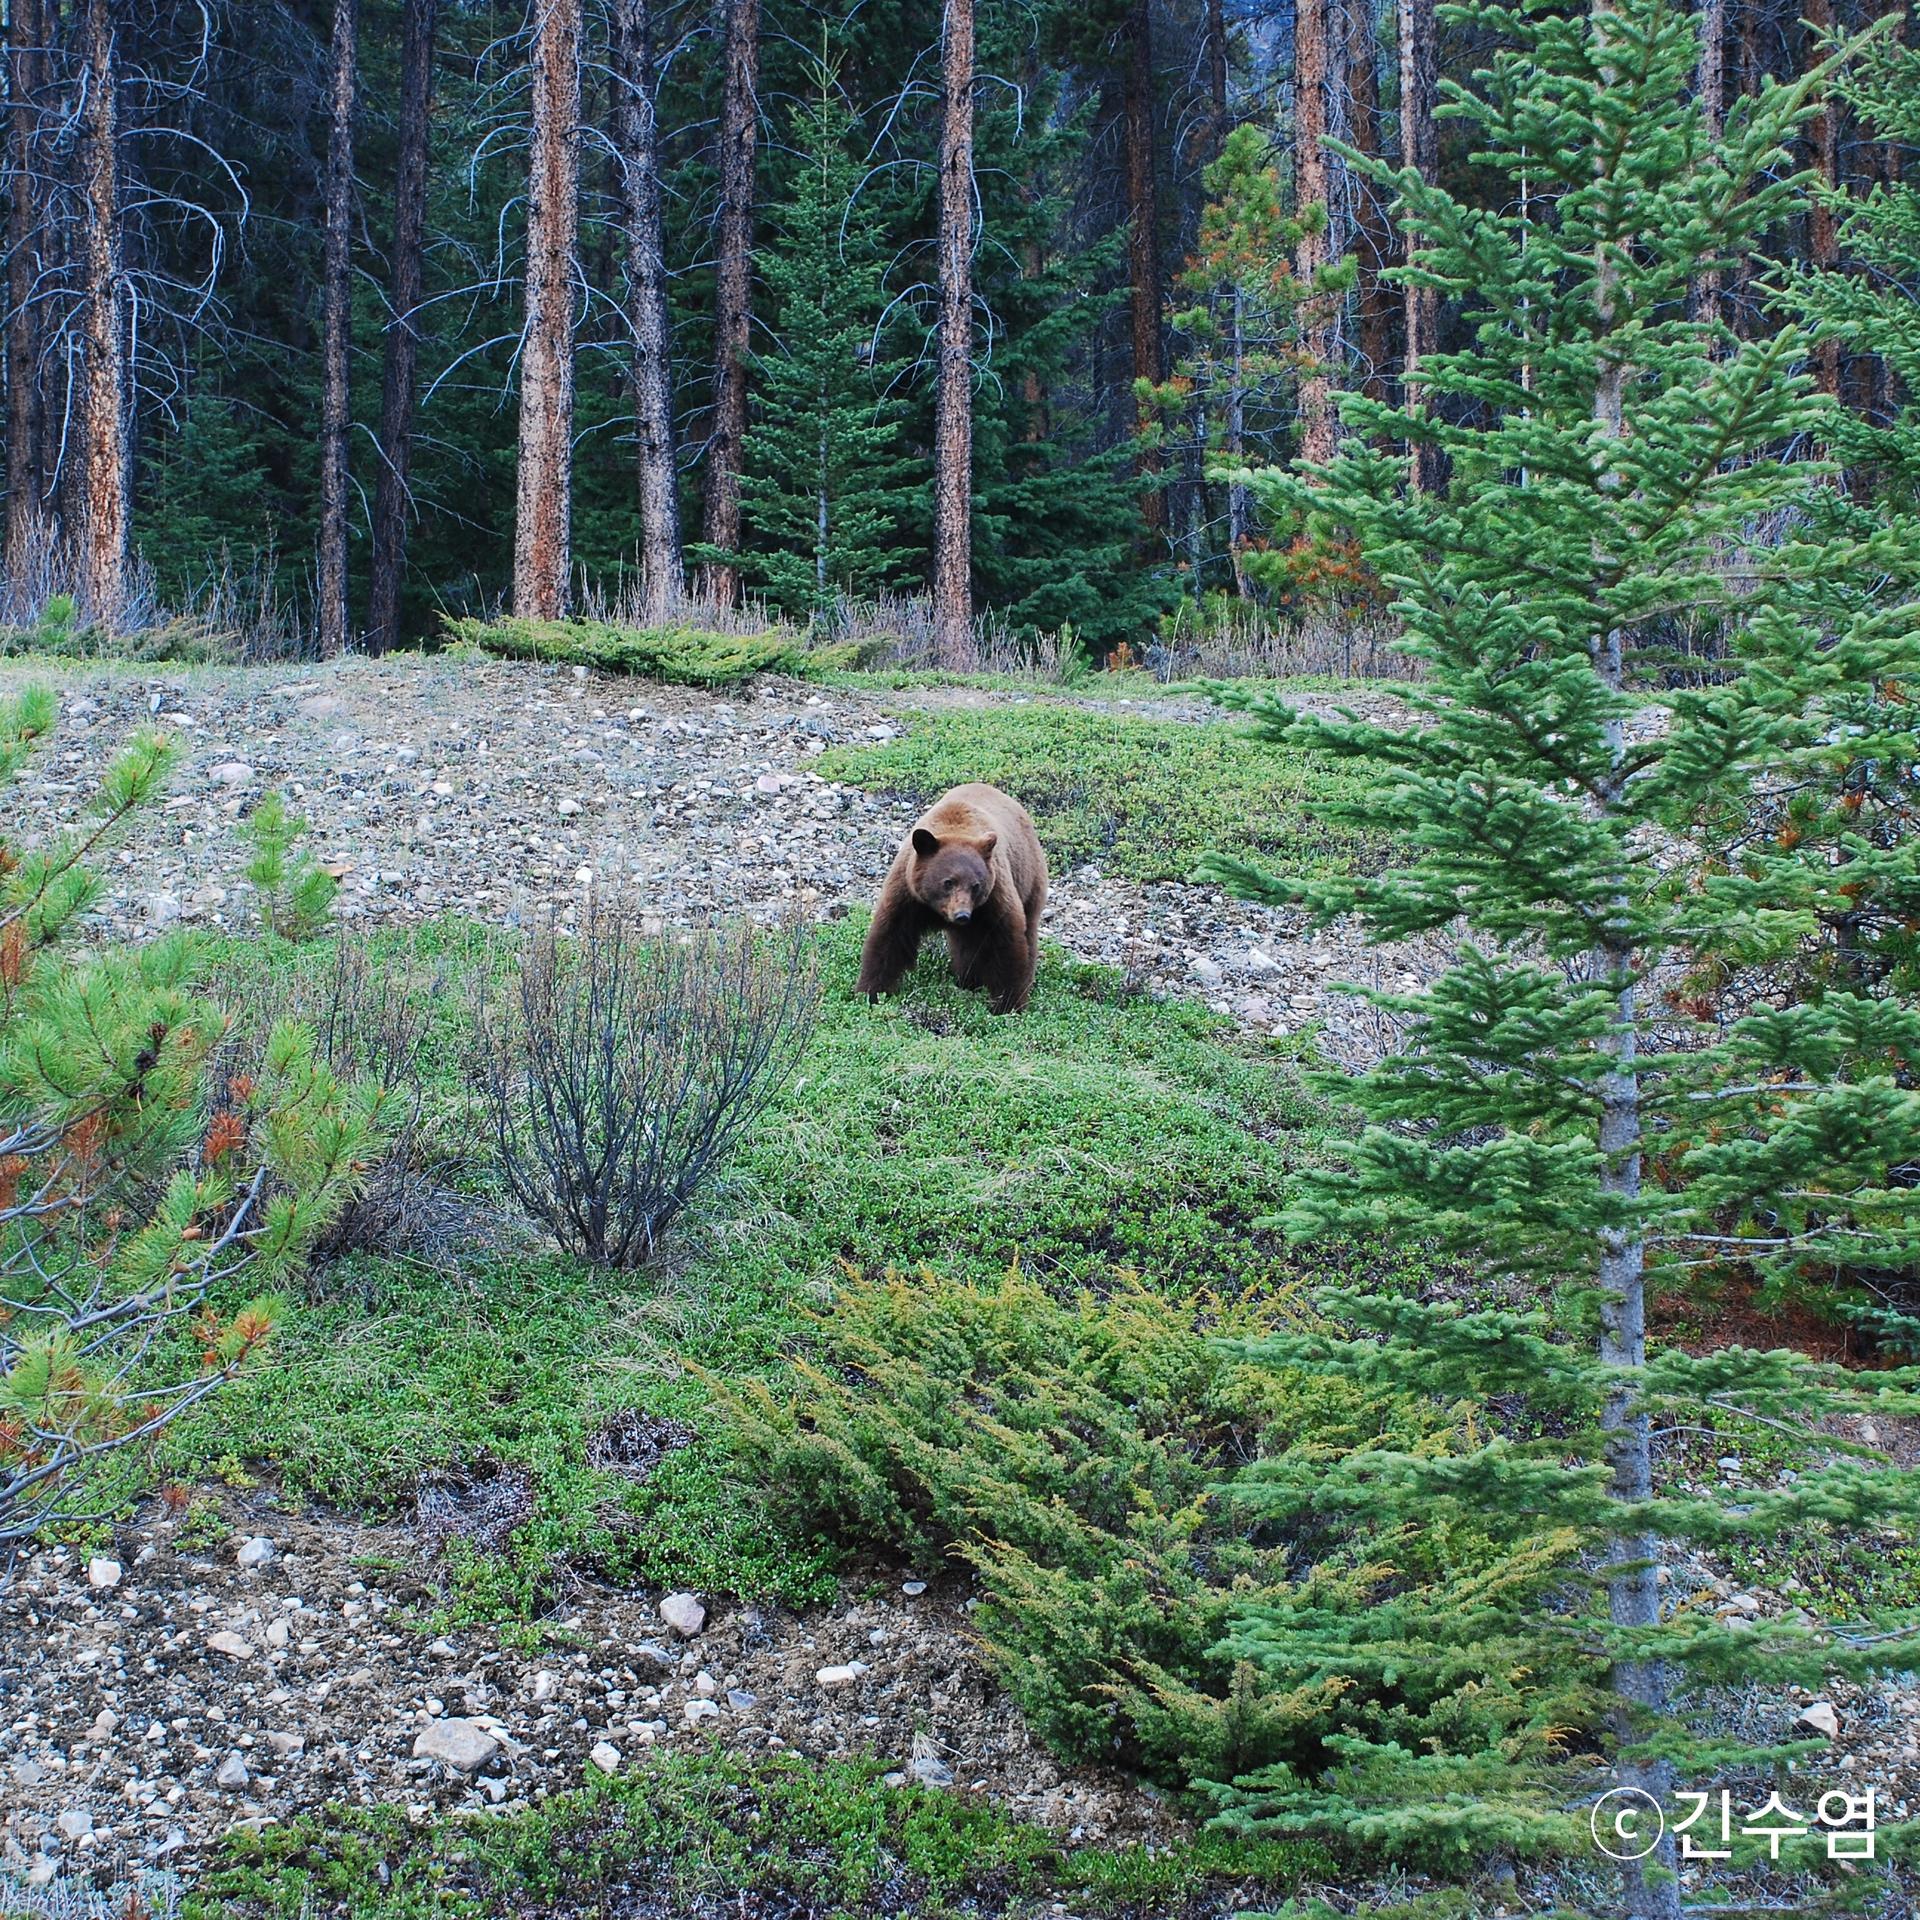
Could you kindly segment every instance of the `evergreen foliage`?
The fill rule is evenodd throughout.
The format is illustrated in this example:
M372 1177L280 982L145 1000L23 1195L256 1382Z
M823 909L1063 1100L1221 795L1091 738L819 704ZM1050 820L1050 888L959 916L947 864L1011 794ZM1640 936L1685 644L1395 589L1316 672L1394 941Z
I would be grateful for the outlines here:
M343 1086L317 1057L311 1034L287 1024L270 1036L259 1075L208 1087L207 1061L222 1019L197 993L195 948L183 937L160 938L132 951L71 952L72 931L101 890L86 862L160 789L174 755L161 735L139 737L105 774L92 813L71 833L24 850L0 842L0 1301L0 1563L51 1517L100 1517L123 1499L139 1445L253 1358L273 1328L271 1299L233 1306L236 1282L281 1283L353 1191L380 1128L385 1096L375 1086ZM0 780L9 777L55 722L53 699L32 690L0 707Z
M795 113L790 142L797 158L787 201L773 213L773 231L759 258L771 344L753 356L752 406L741 479L744 521L752 536L739 554L693 553L732 564L781 611L829 629L840 597L867 598L902 575L902 521L924 518L922 463L905 454L900 441L910 367L893 348L884 280L888 251L875 187L851 147L859 129L841 94L836 68L823 60L811 76L812 99Z
M245 875L257 894L264 932L297 941L313 939L324 928L340 882L304 849L296 850L309 829L305 820L293 814L277 790L264 795L242 826L243 835L254 851Z
M761 671L803 672L822 665L847 664L851 654L834 648L807 649L796 631L776 625L759 632L717 633L695 627L629 628L595 620L539 621L508 617L498 619L450 618L443 623L449 639L504 657L590 667L613 673L628 673L680 684L711 686L734 685Z
M1689 277L1765 240L1805 190L1787 158L1809 87L1771 88L1738 104L1714 142L1688 94L1697 50L1692 19L1663 0L1611 0L1588 11L1461 9L1509 42L1451 109L1510 196L1492 213L1407 175L1390 176L1419 249L1409 269L1467 310L1467 344L1423 364L1430 410L1346 400L1347 444L1324 472L1251 476L1273 512L1316 515L1378 568L1428 678L1408 695L1424 724L1405 733L1252 703L1273 735L1382 764L1366 810L1410 851L1381 874L1293 880L1219 860L1212 871L1252 896L1359 914L1384 938L1466 928L1455 962L1429 991L1382 997L1406 1027L1403 1050L1348 1087L1368 1125L1290 1204L1291 1229L1416 1235L1496 1276L1521 1275L1549 1304L1525 1314L1337 1296L1351 1337L1276 1338L1251 1351L1358 1383L1482 1408L1474 1449L1426 1461L1389 1446L1261 1464L1242 1491L1270 1525L1347 1512L1451 1524L1525 1513L1533 1540L1468 1606L1440 1614L1394 1605L1306 1620L1287 1607L1248 1605L1228 1644L1272 1673L1448 1675L1458 1702L1501 1702L1501 1734L1438 1709L1416 1739L1343 1739L1324 1778L1278 1769L1222 1788L1233 1819L1251 1827L1339 1826L1390 1844L1520 1848L1584 1837L1585 1799L1613 1782L1670 1798L1765 1769L1784 1748L1702 1731L1694 1713L1712 1689L1764 1673L1775 1687L1902 1657L1842 1621L1728 1632L1659 1582L1694 1547L1777 1537L1817 1517L1845 1527L1910 1528L1917 1489L1819 1430L1833 1410L1915 1405L1910 1375L1849 1376L1790 1354L1647 1347L1645 1294L1708 1261L1766 1274L1910 1269L1920 1222L1903 1168L1920 1156L1912 1009L1837 979L1791 1005L1756 999L1697 1017L1661 997L1676 975L1810 926L1856 852L1913 885L1911 837L1877 848L1748 828L1867 715L1861 691L1909 684L1920 665L1914 606L1904 594L1847 601L1822 583L1873 568L1883 533L1821 528L1822 468L1779 461L1777 448L1834 431L1794 330L1752 341L1689 313ZM1669 1435L1753 1423L1796 1437L1793 1479L1731 1501L1681 1478ZM1705 675L1665 672L1660 651L1676 606L1719 627L1725 656ZM1672 1837L1626 1873L1629 1913L1678 1913ZM1452 470L1445 492L1412 495L1382 441L1437 443ZM1843 751L1874 760L1902 749L1894 732L1849 738Z

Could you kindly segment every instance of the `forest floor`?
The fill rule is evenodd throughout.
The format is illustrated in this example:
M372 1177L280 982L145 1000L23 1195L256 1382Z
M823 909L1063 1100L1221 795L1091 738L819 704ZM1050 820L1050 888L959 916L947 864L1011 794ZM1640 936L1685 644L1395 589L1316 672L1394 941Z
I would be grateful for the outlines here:
M1204 1916L1279 1902L1332 1865L1308 1845L1217 1856L1166 1798L1124 1777L1056 1764L999 1690L969 1624L970 1583L947 1566L877 1565L848 1574L769 1542L704 1432L697 1367L748 1375L769 1366L843 1261L990 1278L1011 1262L1069 1288L1135 1268L1170 1288L1285 1278L1286 1255L1258 1224L1325 1122L1295 1066L1311 1047L1349 1070L1378 1055L1385 1031L1338 987L1424 978L1439 949L1381 950L1181 879L1210 846L1332 871L1379 856L1366 834L1328 821L1341 776L1248 739L1201 700L1140 686L1122 694L772 680L722 696L521 665L407 658L306 670L65 670L61 730L18 787L32 830L68 820L133 725L155 721L183 746L169 795L109 860L101 930L135 936L180 923L207 929L227 987L243 989L258 958L238 819L270 787L293 798L343 885L341 912L382 930L421 922L460 961L466 925L517 923L618 887L663 922L801 909L823 922L827 996L803 1086L774 1113L660 1272L621 1282L517 1245L438 1263L372 1261L298 1309L268 1370L219 1397L169 1444L176 1489L117 1530L31 1557L0 1614L0 1870L45 1887L153 1866L182 1874L207 1916L525 1911L759 1919L853 1913ZM862 909L920 803L975 774L1027 798L1056 862L1047 958L1032 1013L998 1022L924 963L905 1002L871 1011L849 992ZM1920 1584L1913 1565L1809 1542L1764 1564L1680 1570L1696 1605L1730 1627ZM493 1474L534 1502L549 1557L474 1580L440 1560L418 1519L421 1488L452 1472L483 1503ZM1819 1772L1879 1787L1883 1810L1920 1806L1920 1693L1831 1689L1839 1732ZM585 1549L606 1493L578 1465L616 1421L645 1423L664 1449L617 1568ZM1581 1889L1521 1881L1474 1890L1434 1915L1534 1912ZM1777 1469L1760 1448L1719 1459L1710 1441L1685 1472L1763 1487ZM1806 1695L1731 1704L1745 1732L1791 1725ZM1389 693L1301 690L1293 700L1397 713ZM689 1634L660 1612L670 1591L698 1594L705 1616ZM1411 1250L1382 1284L1450 1286Z

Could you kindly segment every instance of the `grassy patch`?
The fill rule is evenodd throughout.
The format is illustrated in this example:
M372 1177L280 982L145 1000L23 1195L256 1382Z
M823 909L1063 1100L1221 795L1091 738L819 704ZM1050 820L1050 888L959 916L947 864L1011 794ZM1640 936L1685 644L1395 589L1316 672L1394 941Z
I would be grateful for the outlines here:
M228 1861L211 1872L185 1908L189 1920L410 1920L513 1912L558 1920L617 1914L636 1920L735 1920L743 1913L851 1920L1040 1914L1062 1893L1082 1915L1229 1913L1249 1895L1278 1898L1335 1863L1311 1842L1245 1845L1215 1839L1148 1852L1064 1851L1053 1838L986 1805L956 1795L886 1788L868 1766L772 1758L754 1761L714 1754L663 1762L506 1819L414 1830L393 1810L348 1811L229 1841Z
M676 1233L657 1272L618 1278L555 1256L483 1260L459 1273L366 1258L326 1277L325 1298L292 1314L268 1367L213 1399L167 1436L168 1466L188 1478L229 1457L273 1469L291 1495L379 1511L406 1507L422 1472L523 1469L533 1482L535 1510L509 1555L464 1568L460 1604L480 1614L533 1612L555 1560L598 1565L616 1575L797 1601L820 1591L820 1553L779 1535L708 1421L707 1392L683 1362L732 1378L770 1375L841 1268L930 1267L953 1279L990 1281L1016 1265L1054 1290L1107 1289L1128 1272L1169 1293L1270 1290L1292 1270L1275 1235L1261 1226L1316 1115L1277 1059L1198 1007L1127 996L1110 974L1047 957L1031 1011L1005 1020L953 986L931 954L902 997L872 1009L852 993L861 927L846 923L824 930L822 1022L798 1074L714 1189ZM608 1414L627 1408L690 1422L699 1436L638 1485L587 1467L587 1442ZM458 1126L457 1065L466 1011L460 973L485 962L482 944L453 926L435 936L447 972L429 1056L433 1098ZM282 949L275 965L315 967L314 949Z
M957 783L982 779L1004 788L1026 804L1056 865L1087 863L1139 880L1185 878L1208 851L1257 860L1283 860L1289 873L1329 872L1378 862L1385 842L1330 816L1363 800L1365 771L1252 737L1237 724L1167 721L1036 703L939 712L915 717L905 735L880 744L831 748L816 764L829 777L924 804Z

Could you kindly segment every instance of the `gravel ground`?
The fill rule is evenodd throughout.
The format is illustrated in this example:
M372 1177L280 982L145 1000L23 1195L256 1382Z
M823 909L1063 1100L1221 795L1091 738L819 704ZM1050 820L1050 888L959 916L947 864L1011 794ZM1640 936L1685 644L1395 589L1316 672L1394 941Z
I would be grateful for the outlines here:
M0 1868L38 1880L106 1858L187 1869L225 1832L339 1804L405 1804L418 1817L457 1811L514 1810L600 1770L632 1769L650 1753L718 1743L738 1751L879 1757L907 1779L991 1797L1078 1839L1139 1839L1172 1826L1153 1799L1119 1781L1061 1773L990 1681L969 1631L964 1583L889 1581L882 1592L805 1614L583 1585L546 1645L530 1655L490 1630L431 1638L417 1623L434 1602L431 1565L412 1533L322 1514L286 1515L261 1496L231 1496L221 1517L231 1533L213 1543L203 1519L187 1530L157 1503L108 1550L40 1553L21 1567L0 1618Z
M908 821L901 803L821 779L809 765L831 742L891 737L920 709L1025 696L944 687L866 694L771 679L727 697L534 665L408 660L346 660L313 670L75 673L66 680L60 732L29 764L17 791L29 832L71 819L110 755L136 725L153 721L177 736L184 758L168 796L112 859L103 911L116 931L136 934L183 922L238 929L251 923L235 822L270 787L287 793L314 826L313 845L343 880L341 912L404 921L451 910L496 922L578 902L588 886L621 886L670 924L717 912L773 915L795 903L820 916L872 899ZM1410 984L1433 969L1438 949L1369 948L1350 927L1307 933L1296 914L1243 905L1217 891L1175 884L1135 885L1086 866L1055 875L1046 932L1072 955L1114 966L1150 992L1196 995L1251 1028L1281 1033L1319 1022L1325 1052L1348 1065L1378 1056L1378 1018L1335 983ZM1128 710L1216 725L1204 703L1175 698L1128 703ZM1396 710L1389 695L1360 696L1383 714Z

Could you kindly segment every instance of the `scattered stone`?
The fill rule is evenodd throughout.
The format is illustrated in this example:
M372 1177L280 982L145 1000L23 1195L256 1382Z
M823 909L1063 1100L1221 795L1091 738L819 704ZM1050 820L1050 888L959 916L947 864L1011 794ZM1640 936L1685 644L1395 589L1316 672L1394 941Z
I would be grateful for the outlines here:
M603 1775L614 1775L622 1765L622 1755L619 1749L609 1742L601 1741L594 1745L588 1755L590 1763Z
M861 1662L823 1666L816 1672L816 1680L821 1689L828 1692L838 1691L856 1685L867 1669Z
M701 1633L706 1621L706 1609L694 1594L681 1592L668 1595L659 1604L658 1612L663 1622L675 1632L685 1638L692 1638Z
M703 1670L697 1673L692 1684L692 1690L699 1698L710 1699L715 1698L719 1691L718 1683L709 1672Z
M208 1650L236 1660L252 1658L256 1652L255 1647L240 1634L231 1630L221 1630L209 1636L205 1643Z
M271 1540L262 1536L253 1536L243 1541L236 1552L236 1563L243 1569L254 1569L268 1564L275 1557L275 1549Z
M61 1835L70 1842L76 1842L92 1833L94 1829L91 1813L84 1808L69 1808L58 1814L55 1824Z
M87 1572L88 1584L96 1590L109 1590L117 1587L122 1578L123 1570L121 1562L115 1559L106 1557L94 1557L88 1561Z
M1796 1718L1796 1726L1808 1728L1829 1740L1837 1739L1840 1732L1839 1718L1833 1703L1821 1698L1809 1704Z
M918 1600L927 1589L927 1583L923 1580L901 1580L900 1585L900 1591L906 1595L909 1600Z
M415 1757L438 1761L462 1773L474 1774L500 1752L500 1742L475 1722L464 1718L445 1718L432 1721L416 1735L412 1750Z
M279 1759L285 1760L300 1756L304 1753L306 1744L304 1735L285 1731L269 1731L265 1737L270 1748Z
M250 1772L242 1756L237 1752L229 1755L215 1774L215 1786L226 1792L240 1792L250 1784Z
M739 1713L744 1713L757 1706L757 1694L742 1688L730 1688L726 1695L727 1703L732 1710Z
M211 771L211 778L215 784L230 787L247 786L254 778L254 769L244 761L233 760L216 765Z
M716 1702L699 1698L690 1698L683 1705L683 1718L686 1725L691 1728L709 1719L717 1719L720 1710Z

